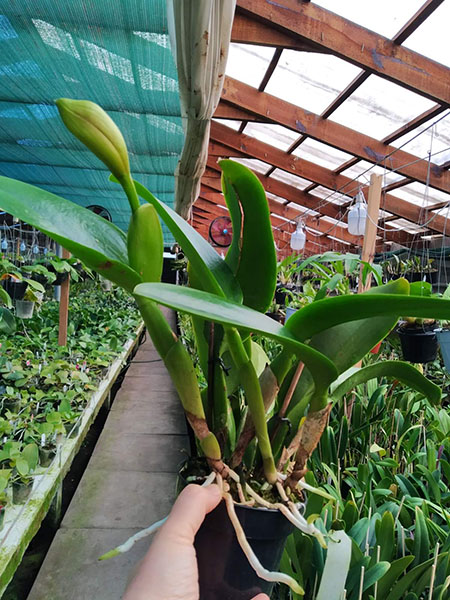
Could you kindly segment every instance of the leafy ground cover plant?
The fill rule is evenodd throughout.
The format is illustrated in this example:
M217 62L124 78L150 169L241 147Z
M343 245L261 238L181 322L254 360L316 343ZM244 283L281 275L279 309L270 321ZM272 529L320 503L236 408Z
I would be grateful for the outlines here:
M74 431L91 394L95 391L113 359L120 353L125 342L134 336L140 317L133 300L118 287L105 297L98 284L75 284L75 293L71 296L69 310L69 333L67 347L58 347L58 335L59 303L54 301L46 302L40 311L13 335L0 337L0 485L6 479L10 485L16 481L30 482L37 465L48 466L55 454L57 442L61 437ZM16 457L21 458L26 448L33 448L33 459L26 468L25 462L17 462ZM32 451L27 449L26 456Z
M450 313L450 302L440 299L409 296L409 283L402 279L365 294L319 299L296 313L284 327L264 315L273 298L276 281L276 256L266 196L258 179L244 166L229 160L220 161L223 188L232 219L234 236L225 260L179 216L131 178L127 150L122 135L106 113L93 103L63 99L56 102L66 126L110 168L113 180L120 183L128 199L132 213L128 234L83 208L43 190L4 177L0 178L0 203L3 208L47 234L96 271L133 294L155 346L170 373L186 415L211 472L204 483L215 480L220 484L232 524L236 523L233 501L278 508L293 524L326 545L323 533L299 513L296 502L306 484L307 462L319 442L332 406L329 400L329 386L391 330L400 314L425 317L445 318ZM189 261L190 288L160 283L163 245L159 217L167 224ZM191 358L184 345L171 330L157 303L192 314L200 366L209 385L202 394ZM258 376L253 359L257 354L249 334L255 332L280 342L282 350ZM439 401L441 391L409 365L403 363L395 376L426 394L434 403ZM224 378L227 367L235 370L246 406L235 419ZM236 536L255 569L264 579L284 579L299 594L302 588L295 580L263 570L239 529ZM222 368L224 351L229 353L230 364ZM270 431L269 418L277 420ZM382 363L376 375L384 373ZM242 466L241 475L234 471Z

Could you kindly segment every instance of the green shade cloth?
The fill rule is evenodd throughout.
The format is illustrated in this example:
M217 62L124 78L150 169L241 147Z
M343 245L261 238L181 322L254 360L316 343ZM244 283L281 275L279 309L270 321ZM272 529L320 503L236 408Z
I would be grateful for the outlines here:
M59 97L88 99L96 102L106 110L121 129L127 142L133 176L171 207L174 203L174 171L184 143L184 135L181 122L177 75L170 47L166 21L166 0L85 0L81 3L70 0L17 0L13 2L0 1L0 174L34 184L84 206L99 204L109 211L115 224L126 231L130 214L127 200L118 187L108 181L108 172L102 163L65 129L53 101ZM174 239L164 226L164 243L169 246Z

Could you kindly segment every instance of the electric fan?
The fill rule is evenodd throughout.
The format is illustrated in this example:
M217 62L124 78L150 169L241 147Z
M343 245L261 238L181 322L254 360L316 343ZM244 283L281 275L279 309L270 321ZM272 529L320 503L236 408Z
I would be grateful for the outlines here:
M105 208L99 205L90 205L86 207L89 210L101 217L110 222L112 222L112 218L110 212Z
M210 225L209 230L209 235L212 242L217 246L222 247L226 247L230 246L232 239L232 222L229 216L220 216L213 220Z

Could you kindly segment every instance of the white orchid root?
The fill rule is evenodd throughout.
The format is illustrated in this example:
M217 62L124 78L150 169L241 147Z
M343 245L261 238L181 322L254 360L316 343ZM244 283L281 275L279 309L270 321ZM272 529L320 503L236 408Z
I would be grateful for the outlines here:
M235 531L238 542L242 550L250 564L258 576L266 581L272 582L283 583L287 585L297 594L304 595L304 591L297 581L285 573L270 571L264 568L253 551L247 540L234 508L234 503L231 495L227 492L223 492L223 496L225 500L227 509L228 515Z
M238 542L241 548L258 577L267 581L283 583L287 585L296 593L303 595L304 591L297 581L285 573L270 571L263 567L253 551L246 537L235 511L233 498L229 492L229 484L223 480L221 474L213 471L208 476L202 485L206 486L216 482L222 492L222 496L225 501L228 515L235 531ZM245 498L239 476L235 471L229 468L228 475L238 489L239 499L242 505L255 504L268 509L278 509L292 524L303 532L316 537L321 545L326 548L324 536L313 524L308 522L300 513L296 505L290 501L281 483L283 478L281 475L275 486L283 503L271 503L263 498L246 482L245 490L252 500L248 501ZM167 517L149 527L135 534L122 544L101 556L99 560L105 560L126 552L138 541L153 533L165 523Z
M124 553L130 550L136 542L152 534L156 531L166 522L168 517L166 517L158 521L147 528L138 532L132 536L122 544L104 554L100 556L98 560L106 560L114 557Z

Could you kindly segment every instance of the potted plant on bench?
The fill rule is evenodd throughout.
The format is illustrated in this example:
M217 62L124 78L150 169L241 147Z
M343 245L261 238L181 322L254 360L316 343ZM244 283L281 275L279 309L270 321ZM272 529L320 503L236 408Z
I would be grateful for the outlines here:
M330 412L329 387L394 327L399 315L445 318L450 314L450 301L443 299L409 296L409 284L404 278L366 293L317 300L294 314L285 327L264 315L273 298L276 282L276 257L266 196L260 182L246 167L229 160L221 161L223 189L233 223L234 237L225 260L177 214L131 178L125 141L111 119L97 106L89 102L64 100L56 101L66 126L108 166L115 181L121 184L128 199L132 213L128 234L83 208L43 190L0 176L0 206L48 234L90 267L134 295L150 335L171 376L207 468L203 483L218 481L225 501L216 510L230 517L239 542L257 575L244 582L235 578L236 571L222 564L216 571L225 575L228 597L247 598L251 587L269 591L274 581L283 581L301 594L300 584L286 575L268 572L259 562L238 522L247 511L266 518L270 508L276 520L283 516L289 523L327 543L324 533L302 517L297 506L304 488L316 492L303 481L309 458L320 440ZM162 269L163 241L159 217L163 220L189 259L190 288L159 283ZM348 386L385 374L404 381L438 403L441 391L409 364L385 361L351 376ZM192 359L159 310L160 303L192 315L201 367L209 384L205 392L200 389ZM281 344L281 352L266 366L258 379L253 361L251 333L270 337ZM240 414L233 413L224 383L227 367L235 368L244 400ZM205 571L199 573L203 590L214 585ZM277 569L277 550L265 566ZM301 371L293 394L289 383ZM222 534L221 542L234 543L235 538ZM230 365L222 365L225 350L230 357ZM345 376L339 387L345 393Z

